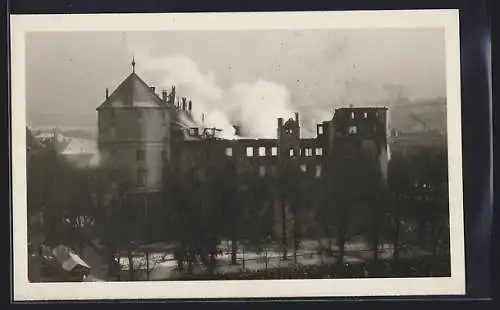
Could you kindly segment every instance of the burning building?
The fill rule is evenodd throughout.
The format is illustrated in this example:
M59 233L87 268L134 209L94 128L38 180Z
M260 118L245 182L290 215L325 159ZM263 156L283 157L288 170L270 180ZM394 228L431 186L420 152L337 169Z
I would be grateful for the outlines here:
M177 181L196 180L202 184L212 182L217 178L231 178L228 182L239 184L266 180L271 188L269 215L273 216L274 233L280 235L290 218L298 212L290 212L290 203L295 198L283 196L283 180L300 184L300 188L307 189L312 197L316 191L325 190L324 185L333 175L347 185L352 173L349 168L365 163L376 170L383 180L386 176L388 156L387 131L387 107L352 107L336 109L331 120L317 124L315 138L302 139L299 112L289 119L277 118L277 139L256 139L237 137L233 139L225 139L218 128L207 128L193 120L191 113L193 103L186 98L177 98L175 87L169 92L163 90L160 96L133 71L110 96L106 89L106 99L98 108L99 151L103 167L115 172L132 192L148 194L159 192L164 181L174 175ZM313 217L316 203L311 201L300 218ZM303 221L301 232L305 233L315 228ZM235 125L236 134L240 129Z

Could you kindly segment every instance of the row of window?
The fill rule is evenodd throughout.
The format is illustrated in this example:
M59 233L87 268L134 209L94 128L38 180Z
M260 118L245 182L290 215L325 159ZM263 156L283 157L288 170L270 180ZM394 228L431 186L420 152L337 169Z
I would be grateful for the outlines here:
M366 119L368 118L368 112L364 112L363 114L363 118ZM353 119L355 119L355 113L353 112L351 112L350 118ZM379 117L379 113L377 112L375 112L375 116L378 117Z
M269 153L267 147L246 147L246 157L253 157L254 155L262 157L269 155L274 156L278 155L278 147L271 147ZM317 156L323 156L323 148L304 148L304 156L309 157L316 155ZM289 157L297 156L301 156L302 152L302 149L298 149L290 148L289 151ZM233 150L231 147L227 147L225 151L226 156L230 157L233 156Z
M320 165L315 165L314 171L315 173L315 178L316 176L318 178L322 176L322 166ZM259 177L263 177L267 175L267 171L266 166L260 166L259 169ZM300 170L305 173L309 171L310 166L306 165L307 164L304 164L300 165ZM271 166L270 169L270 174L275 177L277 170L276 166Z
M143 150L137 150L136 153L136 160L140 162L145 161L145 151ZM167 160L167 152L166 150L162 150L161 153L161 157L163 161ZM116 159L118 152L117 150L111 150L111 155L112 159Z
M136 113L138 122L142 122L143 120L143 115L142 111L138 110L136 110ZM116 114L114 109L110 109L110 117L111 119L115 119ZM163 112L159 114L161 115L163 120L166 120L166 113L168 112Z
M109 131L109 136L111 139L115 139L117 135L116 133L117 133L116 127L113 125L111 125ZM163 121L162 126L166 126L166 122L164 122Z
M259 166L259 177L273 176L277 176L277 167L275 166L265 167L267 166ZM141 186L146 184L147 180L147 170L140 168L137 173L137 183ZM313 169L314 169L314 176L319 179L322 175L322 165L315 165ZM300 166L300 170L305 173L309 171L310 166L304 164ZM204 175L201 170L198 170L197 177L200 180L204 180Z

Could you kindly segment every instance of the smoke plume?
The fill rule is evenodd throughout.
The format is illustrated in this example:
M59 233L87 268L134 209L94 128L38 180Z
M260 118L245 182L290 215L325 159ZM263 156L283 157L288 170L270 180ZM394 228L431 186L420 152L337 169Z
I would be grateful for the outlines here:
M287 118L292 116L294 111L291 107L289 90L284 86L261 78L251 83L235 83L225 90L218 85L212 72L202 73L196 63L186 56L152 57L146 53L137 56L140 65L139 74L146 76L153 87L170 90L171 86L175 84L177 96L186 97L193 102L192 107L192 116L197 124L206 127L215 127L222 130L218 136L229 139L236 138L233 125L240 125L240 136L260 138L276 138L277 117Z

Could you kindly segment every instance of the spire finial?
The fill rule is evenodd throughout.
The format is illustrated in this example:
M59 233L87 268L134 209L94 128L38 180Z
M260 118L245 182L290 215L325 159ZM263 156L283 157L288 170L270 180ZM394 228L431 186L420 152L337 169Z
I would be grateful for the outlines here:
M134 73L135 73L135 69L136 61L135 63L135 58L133 55L132 63L131 61L133 72Z

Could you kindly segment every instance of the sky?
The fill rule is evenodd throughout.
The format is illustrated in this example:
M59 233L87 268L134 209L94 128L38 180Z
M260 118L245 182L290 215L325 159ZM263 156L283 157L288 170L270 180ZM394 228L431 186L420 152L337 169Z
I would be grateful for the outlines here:
M26 40L26 63L27 119L30 126L95 126L97 119L95 108L104 101L106 87L112 92L131 72L131 59L135 57L137 74L158 91L175 84L179 95L193 99L193 111L198 119L204 113L210 121L223 129L234 123L242 125L249 136L272 136L276 131L276 117L292 117L294 112L299 112L304 130L312 130L315 123L330 119L334 108L351 104L355 106L391 105L400 95L412 101L446 96L444 31L440 29L370 29L243 31L86 32L28 33Z

